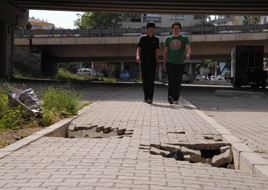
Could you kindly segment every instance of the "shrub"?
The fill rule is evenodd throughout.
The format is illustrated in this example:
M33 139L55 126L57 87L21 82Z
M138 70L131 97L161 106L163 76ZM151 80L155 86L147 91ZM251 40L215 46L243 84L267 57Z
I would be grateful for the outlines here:
M11 105L10 104L8 100L8 96L4 93L7 92L6 86L4 86L1 82L0 87L0 128L5 129L17 129L21 128L19 126L22 122L22 116L21 111L22 111L20 107L14 107Z

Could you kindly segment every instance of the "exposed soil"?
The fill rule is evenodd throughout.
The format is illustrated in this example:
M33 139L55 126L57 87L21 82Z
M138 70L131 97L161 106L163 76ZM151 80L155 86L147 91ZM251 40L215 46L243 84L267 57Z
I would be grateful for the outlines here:
M0 148L2 148L6 146L24 138L31 135L32 134L45 128L43 127L27 127L22 129L16 130L5 130L1 129L0 132Z

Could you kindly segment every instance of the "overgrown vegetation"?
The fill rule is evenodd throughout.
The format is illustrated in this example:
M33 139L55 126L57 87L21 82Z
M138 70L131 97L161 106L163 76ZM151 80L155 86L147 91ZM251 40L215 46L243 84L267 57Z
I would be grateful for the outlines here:
M60 80L77 81L110 81L115 82L116 80L117 79L113 78L100 77L87 75L83 76L79 76L76 74L74 74L62 68L60 68L58 74L57 79Z
M8 99L8 95L5 93L9 91L6 86L2 83L0 83L0 129L14 129L12 130L20 129L24 127L47 126L51 125L61 119L67 117L72 116L77 114L79 108L78 103L81 97L75 92L70 90L62 89L58 89L51 87L45 89L42 95L44 103L42 106L43 113L43 117L39 119L31 115L24 110L19 106L12 105L12 103Z

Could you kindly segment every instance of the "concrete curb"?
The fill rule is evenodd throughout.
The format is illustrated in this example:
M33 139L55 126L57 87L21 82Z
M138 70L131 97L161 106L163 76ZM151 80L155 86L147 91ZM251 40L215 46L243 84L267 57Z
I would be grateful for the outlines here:
M181 100L185 103L190 105L189 107L213 127L221 134L223 139L230 143L232 145L232 149L234 160L235 169L239 169L240 170L245 171L251 174L255 174L264 176L268 178L268 162L256 153L246 145L242 143L243 142L236 137L231 133L231 132L201 111L195 106L187 100L181 97Z
M85 107L82 110L78 111L78 115L75 116L71 118L67 118L60 121L48 127L29 136L16 142L1 149L0 150L0 159L1 159L15 151L18 150L23 147L28 145L33 142L45 136L61 137L65 137L65 132L67 131L66 129L68 126L74 119L83 114L90 108L90 105Z
M225 90L215 90L215 94L216 96L231 97L265 97L265 94L261 92L255 92L241 91Z

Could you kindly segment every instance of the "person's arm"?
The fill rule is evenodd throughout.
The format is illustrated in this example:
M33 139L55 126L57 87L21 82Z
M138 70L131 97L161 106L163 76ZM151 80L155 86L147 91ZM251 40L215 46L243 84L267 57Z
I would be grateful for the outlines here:
M156 62L157 66L156 69L158 70L159 67L158 62L159 51L158 50L160 49L156 49L155 51L156 57Z
M136 59L137 63L140 63L140 58L141 48L139 46L137 49L136 55Z
M186 44L186 60L190 60L191 54L191 49L190 44Z
M166 72L166 62L168 50L168 48L166 45L164 48L164 58L163 71Z

